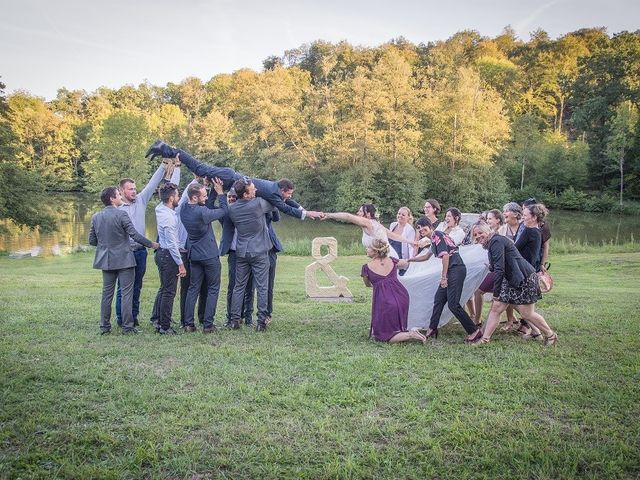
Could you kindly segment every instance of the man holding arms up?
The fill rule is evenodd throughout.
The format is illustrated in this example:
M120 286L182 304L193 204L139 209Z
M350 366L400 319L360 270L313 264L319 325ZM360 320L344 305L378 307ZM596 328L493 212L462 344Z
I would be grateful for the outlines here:
M155 190L162 180L167 165L161 162L158 168L142 191L137 193L135 181L129 178L122 179L119 183L119 187L123 202L119 208L127 213L135 229L143 237L145 233L145 212L148 204ZM144 246L131 239L131 246L136 261L135 270L135 276L133 288L133 312L134 324L138 326L139 305L143 279L146 271L147 251ZM116 300L116 313L119 325L121 325L121 290L119 285ZM176 167L172 173L171 183L178 184L180 177L179 159L176 159Z
M192 332L196 330L194 319L195 304L203 281L206 281L207 289L203 333L212 333L217 330L214 320L220 286L221 264L219 258L219 251L211 224L215 220L223 218L227 213L227 201L222 189L222 182L216 178L213 187L219 200L220 208L208 208L204 205L208 198L205 187L199 184L190 184L187 190L188 203L181 207L180 216L182 223L188 234L187 245L191 278L185 306L185 331Z

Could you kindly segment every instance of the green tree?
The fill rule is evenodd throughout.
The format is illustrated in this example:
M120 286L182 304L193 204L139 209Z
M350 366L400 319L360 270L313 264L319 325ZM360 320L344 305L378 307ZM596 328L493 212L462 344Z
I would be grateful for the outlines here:
M9 218L17 225L33 229L37 228L44 233L55 230L57 226L54 219L42 210L40 203L46 196L44 185L37 176L15 164L0 161L0 218Z
M73 141L73 128L71 124L53 113L42 99L20 92L10 96L8 100L8 111L6 115L6 120L12 133L12 142L11 149L14 153L14 161L23 168L43 178L48 185L64 189L72 184L74 168L73 160L78 154Z
M448 166L449 174L454 175L458 169L471 165L489 165L505 145L509 135L509 124L503 108L503 101L494 90L483 85L477 72L463 66L458 72L453 82L444 82L431 92L427 98L424 116L424 149L427 165L437 159L445 161Z
M597 50L590 56L580 61L580 72L573 86L572 106L575 110L572 118L578 133L582 133L590 147L589 175L592 187L607 188L613 180L619 178L619 171L609 168L610 159L606 152L612 124L610 120L616 115L616 108L628 100L637 108L640 102L640 32L623 32L614 36L606 46Z
M146 182L150 175L150 166L144 155L153 137L144 117L139 114L128 112L115 112L105 119L100 129L95 132L91 140L91 155L85 166L87 177L87 189L96 192L109 185L115 185L122 177L131 177L141 184Z
M619 203L623 206L623 198L625 182L625 160L635 141L635 133L638 128L638 107L629 101L626 101L618 106L613 117L608 124L610 133L607 139L605 154L610 161L612 165L619 173Z

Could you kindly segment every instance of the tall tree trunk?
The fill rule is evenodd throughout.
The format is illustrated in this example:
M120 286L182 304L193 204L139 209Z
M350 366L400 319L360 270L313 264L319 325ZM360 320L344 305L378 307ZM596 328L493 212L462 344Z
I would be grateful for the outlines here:
M621 149L619 162L620 178L620 204L622 207L623 203L623 199L624 177L624 149Z
M457 113L455 113L454 116L454 122L453 149L453 153L451 157L451 172L450 172L453 176L455 169L455 156L457 153Z
M561 97L560 102L560 108L558 114L558 118L559 116L557 128L558 133L561 133L562 131L563 116L564 110L564 97Z

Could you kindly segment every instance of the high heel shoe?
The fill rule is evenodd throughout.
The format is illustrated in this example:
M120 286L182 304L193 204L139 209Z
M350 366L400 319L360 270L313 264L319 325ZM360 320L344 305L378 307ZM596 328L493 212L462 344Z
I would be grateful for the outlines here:
M479 341L483 336L481 329L477 329L476 331L465 338L465 343L473 343Z
M425 338L430 338L437 339L438 335L438 328L434 328L436 329L429 329L425 335Z

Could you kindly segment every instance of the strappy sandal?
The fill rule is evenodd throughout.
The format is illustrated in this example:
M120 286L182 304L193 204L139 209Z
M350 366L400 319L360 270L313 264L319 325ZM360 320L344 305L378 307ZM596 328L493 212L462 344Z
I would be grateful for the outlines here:
M535 333L529 332L531 333L524 334L520 337L523 339L529 339L534 340L540 337L541 335L541 333Z
M486 345L490 343L490 339L487 338L483 336L478 340L474 342L470 342L467 344L474 346L481 346Z
M557 334L555 332L550 336L545 338L544 342L544 346L547 347L555 346L557 342L557 338L558 338Z

